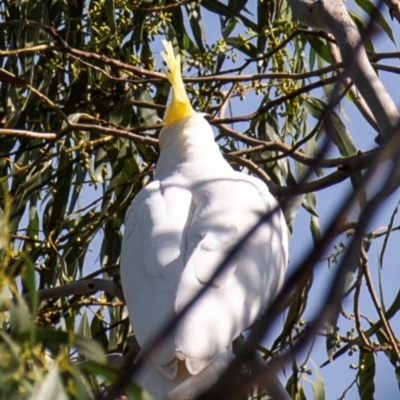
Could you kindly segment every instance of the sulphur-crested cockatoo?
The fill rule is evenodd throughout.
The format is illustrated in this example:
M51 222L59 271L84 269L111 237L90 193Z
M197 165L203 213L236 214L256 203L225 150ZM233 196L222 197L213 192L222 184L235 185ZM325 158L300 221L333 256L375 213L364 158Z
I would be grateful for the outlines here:
M138 342L145 350L162 330L202 288L223 261L227 253L257 222L261 216L277 208L277 203L261 180L233 170L222 156L214 139L212 128L202 115L194 111L189 101L181 75L180 56L175 56L171 43L163 42L166 50L162 55L169 69L166 75L172 86L172 100L166 111L165 124L160 134L160 154L153 181L138 193L127 212L121 258L121 279L131 322ZM279 209L253 234L201 298L193 306L170 335L166 336L139 375L138 382L156 399L191 399L213 383L229 363L234 339L255 321L274 296L282 283L287 263L287 230L282 214Z

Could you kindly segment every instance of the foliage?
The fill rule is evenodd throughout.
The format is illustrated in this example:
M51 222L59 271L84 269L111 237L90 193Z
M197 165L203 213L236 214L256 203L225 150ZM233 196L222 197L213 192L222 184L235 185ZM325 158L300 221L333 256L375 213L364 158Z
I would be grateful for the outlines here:
M400 309L400 291L389 306L385 306L383 282L371 275L367 254L376 242L383 239L379 267L384 265L385 250L398 228L395 222L397 207L384 228L360 229L355 219L336 220L335 231L329 231L333 250L321 238L316 194L343 181L351 181L361 211L369 207L362 174L373 162L374 151L358 155L354 129L343 118L342 109L352 98L351 86L340 86L340 104L333 108L329 98L338 87L340 65L332 63L328 43L332 41L325 33L308 30L294 20L286 1L229 1L112 0L38 1L27 0L0 2L0 263L0 399L90 398L101 393L121 376L117 368L107 366L105 354L124 351L132 333L119 289L118 263L125 212L134 196L151 178L158 155L158 135L169 92L159 55L161 38L167 38L184 57L187 89L195 109L208 113L222 151L235 168L247 170L264 180L281 201L290 227L295 223L300 207L308 213L312 238L320 253L310 253L310 269L297 270L303 284L292 285L292 295L286 290L286 316L282 331L272 344L259 349L267 360L276 359L306 338L315 318L307 298L314 289L312 271L322 264L332 267L328 276L333 279L347 253L354 257L341 269L346 272L345 287L335 299L353 298L315 334L326 338L327 359L338 359L357 350L359 356L351 371L361 399L373 398L376 354L385 353L399 377L399 344L390 321ZM325 399L324 380L331 367L309 369L306 365L313 356L313 340L307 339L307 356L289 357L291 367L286 386L293 399ZM368 325L361 323L360 296L362 281L367 282L368 294L379 314L363 317ZM390 25L379 12L376 22L387 40L395 40ZM376 69L389 69L377 62L385 58L374 51L372 39L365 42ZM358 24L368 24L358 15L374 6L366 0L356 2L360 8L353 14ZM355 252L351 238L364 235ZM139 399L140 391L131 385L130 392ZM325 225L329 219L322 207L321 217ZM306 387L312 374L312 392ZM348 388L342 385L343 399Z

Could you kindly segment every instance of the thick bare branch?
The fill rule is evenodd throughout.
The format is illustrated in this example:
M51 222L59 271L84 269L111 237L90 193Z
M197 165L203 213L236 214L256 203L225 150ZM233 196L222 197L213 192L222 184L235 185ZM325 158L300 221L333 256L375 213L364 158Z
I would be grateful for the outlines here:
M316 2L308 0L288 0L294 15L299 21L317 29L322 29L332 34L336 40L347 72L354 82L374 115L379 127L381 137L386 138L393 130L400 118L397 108L391 97L373 69L369 61L365 50L362 44L363 40L355 24L352 20L342 0L321 0Z
M352 85L349 91L349 94L357 108L364 117L369 124L379 133L379 128L376 122L376 120L373 114L358 90ZM339 54L338 48L336 44L331 42L327 43L331 58L336 64L341 62L340 52ZM351 79L347 78L344 84L346 85L351 83Z

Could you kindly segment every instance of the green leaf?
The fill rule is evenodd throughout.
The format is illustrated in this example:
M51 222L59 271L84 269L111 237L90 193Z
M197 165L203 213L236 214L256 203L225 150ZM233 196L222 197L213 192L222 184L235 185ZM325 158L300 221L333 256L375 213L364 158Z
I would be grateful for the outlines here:
M355 0L355 3L361 8L365 11L368 16L373 16L375 17L374 21L381 27L388 36L393 43L396 43L395 40L393 33L389 25L377 7L369 0Z
M87 313L87 309L85 309L82 316L81 315L81 320L78 329L77 334L84 338L88 339L92 339L91 330L89 326L89 322Z
M399 390L400 388L400 366L396 366L395 369L395 374Z
M108 23L108 25L111 29L111 33L113 34L117 31L117 27L115 17L115 0L105 0L105 9L107 17Z
M6 250L8 246L8 239L7 224L6 222L4 213L2 208L0 206L0 265L2 264L3 256L4 258L4 253Z
M18 334L31 333L32 325L32 321L30 312L24 299L18 295L12 303L10 309L10 323L13 333Z
M248 0L229 0L228 3L228 7L232 9L235 13L239 13L243 10L244 10L249 13L250 13L245 6L247 5Z
M46 376L42 383L38 382L36 386L36 393L29 400L68 400L69 398L62 383L59 367L55 364L49 371Z
M360 396L360 400L374 400L375 386L374 382L375 374L375 358L374 353L370 352L366 352L360 349L359 358L359 367L358 380L357 382Z
M298 296L292 301L288 313L287 311L287 316L285 320L283 331L291 330L300 320L307 306L308 298L309 291L311 287L313 279L312 275L307 283L302 289Z
M317 142L318 138L316 134L314 136L308 139L306 143L304 148L305 154L309 155L308 156L317 158L319 153L319 148L318 150ZM323 168L314 168L314 172L320 177L324 175L324 171ZM311 132L307 132L307 136L309 133Z
M257 50L255 46L251 43L248 41L244 41L242 38L238 37L230 37L225 40L228 45L230 45L239 50L247 56L252 58L257 56Z
M221 21L221 32L224 39L227 40L235 28L237 24L238 21L234 19L229 19L227 20Z
M115 382L118 378L119 377L121 372L118 370L109 366L102 364L97 363L93 361L88 361L82 364L82 369L94 375L103 377L110 382Z
M335 357L334 358L335 352L336 346L335 348L336 342L336 332L334 328L330 324L327 328L326 337L326 344L325 342L328 359L328 361L322 364L321 367L322 367L333 361Z
M338 149L342 156L347 156L356 154L357 150L352 138L344 124L337 113L333 111L329 117L330 137L333 143ZM327 105L322 101L314 97L307 97L304 104L314 118L319 119L323 113L326 109Z
M75 177L74 181L74 185L72 185L71 190L71 197L67 213L70 214L74 213L75 208L80 196L84 183L87 174L87 170L85 168L84 169L80 163L76 163L74 168L73 175Z
M324 382L321 375L318 367L313 363L313 369L315 373L315 379L314 381L310 381L310 384L312 388L313 398L313 400L325 400L326 396L325 393L325 389Z
M97 182L104 183L104 171L106 170L107 166L107 154L106 150L102 147L100 147L95 150L94 163L94 175L95 177Z
M88 84L89 76L88 72L86 70L82 70L77 76L73 78L68 88L70 94L67 96L66 111L72 112L76 112L76 105L80 103L83 99L86 92L87 91L82 88L86 88Z
M65 214L71 186L72 186L73 170L73 166L70 155L63 151L60 156L57 172L57 179L54 185L54 193L49 212L49 218L48 223L46 226L46 233L49 234L54 231L58 231L65 220ZM70 141L66 141L67 146Z
M304 35L306 41L307 40L310 45L312 50L325 61L330 64L331 64L332 61L326 44L326 41L314 35ZM314 64L315 60L315 56L316 55L312 54L309 61L310 69L313 69Z
M384 256L390 236L391 235L395 220L396 215L397 215L400 204L400 201L399 201L393 211L391 215L389 223L387 227L387 229L382 246L382 248L379 255L379 264L382 269L383 264L383 260Z
M52 349L56 354L63 346L75 347L80 355L87 356L85 357L98 363L105 363L106 359L104 351L97 341L91 339L87 339L74 334L71 332L67 332L56 330L37 328L36 331L36 342L41 344L46 347ZM27 331L19 335L20 340L25 340L29 338Z
M319 219L318 217L314 215L310 215L310 228L313 240L314 245L315 244L319 243L319 242L321 238L321 232L320 228Z
M304 198L302 205L310 214L316 217L318 217L319 216L316 210L316 197L315 193L307 193Z
M143 38L143 34L144 26L146 15L147 13L144 11L139 10L135 11L135 17L133 20L133 30L132 39L135 46L135 51L138 52L142 44ZM151 7L151 6L153 2L152 0L142 0L140 4L141 4L141 7L146 8Z
M267 8L269 8L270 4L262 2L257 2L257 22L260 30L262 31L268 28L269 23L268 18L269 14L267 12ZM257 35L257 55L263 55L266 51L267 38L265 34ZM266 66L266 62L263 60L256 65L261 72L260 67Z
M107 334L108 329L106 324L102 318L99 316L100 312L97 312L93 317L90 329L91 329L91 334L94 339L98 341L105 350L109 350L109 342Z
M204 27L201 16L201 10L198 3L194 2L187 4L186 8L188 13L189 20L193 36L197 45L201 51L205 51L204 43L205 39L205 32Z
M351 287L358 273L359 263L357 255L357 254L352 253L350 257L348 262L344 276L344 282L343 293L347 293L347 292Z
M129 127L131 122L133 110L132 105L130 101L132 95L129 91L120 96L118 101L113 109L109 115L109 121L116 125L120 125L125 127Z
M27 229L27 236L28 236L32 238L37 238L39 234L39 218L38 214L37 209L35 206L31 206L29 212L29 223Z
M1 383L8 379L12 378L13 374L18 374L18 368L20 368L22 346L12 339L9 335L4 332L4 330L0 330L0 355L1 353L0 362L0 383ZM2 394L1 385L0 387L0 395Z
M37 309L38 297L35 282L35 269L33 263L29 257L23 256L24 264L24 284L28 291L29 301L31 308L31 314L35 314Z
M363 44L366 50L370 52L374 52L374 48L373 43L369 34L368 33L367 29L369 22L362 17L358 14L349 10L349 14L353 20L356 26L360 32L361 36L363 39Z
M219 1L215 0L203 0L200 5L204 7L208 10L218 15L224 16L227 18L232 18L236 19L242 23L248 28L250 28L254 31L258 31L258 28L256 24L236 11L231 9L229 6L224 4Z
M158 124L161 122L156 110L154 108L138 107L137 110L137 114L139 121L142 126L150 126ZM155 104L147 89L144 90L139 90L135 92L135 97L138 101L151 104Z
M302 387L297 384L297 379L292 375L291 375L288 380L286 384L286 389L292 399L301 400L307 400L304 391Z
M79 337L80 336L75 336L73 344L77 348L79 353L86 357L86 359L89 359L99 363L106 363L106 359L105 354L103 349L97 341L91 339L87 339Z
M101 246L100 255L100 260L102 268L105 268L116 264L118 261L122 244L122 236L120 231L120 227L115 222L115 220L110 220L105 224L104 229L104 239Z

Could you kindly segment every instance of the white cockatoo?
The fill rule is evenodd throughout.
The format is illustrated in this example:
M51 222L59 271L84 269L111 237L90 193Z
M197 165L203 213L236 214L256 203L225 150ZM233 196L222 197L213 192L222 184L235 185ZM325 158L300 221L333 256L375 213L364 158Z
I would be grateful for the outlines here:
M136 338L142 349L147 349L164 328L202 288L238 241L258 222L260 217L273 210L271 218L258 229L242 247L204 294L190 309L170 335L165 337L137 377L138 382L157 400L174 399L191 399L210 386L226 368L232 356L232 342L240 333L251 325L274 297L283 281L288 256L286 224L274 198L261 180L233 170L220 153L211 127L202 114L194 111L189 101L181 75L180 56L175 56L171 42L163 42L166 50L162 55L169 69L166 75L172 86L172 100L166 111L165 124L160 134L160 155L155 171L154 180L138 193L127 212L121 258L121 280L130 318Z

